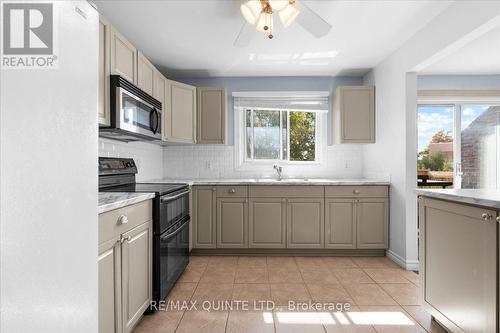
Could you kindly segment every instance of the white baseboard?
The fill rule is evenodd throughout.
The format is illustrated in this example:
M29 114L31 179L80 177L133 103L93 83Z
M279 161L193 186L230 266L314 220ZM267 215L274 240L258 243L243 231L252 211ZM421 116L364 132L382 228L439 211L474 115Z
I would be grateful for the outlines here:
M413 260L407 261L403 258L394 252L390 250L386 250L386 256L393 261L398 265L403 268L407 270L418 271L419 269L419 264L418 260Z

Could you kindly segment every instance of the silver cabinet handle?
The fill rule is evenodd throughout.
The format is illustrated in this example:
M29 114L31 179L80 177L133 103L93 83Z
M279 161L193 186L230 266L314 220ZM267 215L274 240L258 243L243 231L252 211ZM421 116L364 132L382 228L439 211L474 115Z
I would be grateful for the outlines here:
M129 237L122 237L120 241L122 244L126 241L129 242L131 240L131 236L127 236Z
M232 194L236 193L236 190L233 188L229 189L228 192Z
M354 192L352 193L356 194L360 194L360 190L358 189L356 189L352 191Z
M500 223L500 214L498 217L497 215L496 222Z
M120 215L118 219L118 223L119 225L126 224L128 223L128 219L127 216L123 215Z
M491 220L494 217L490 214L484 213L481 215L481 218L485 221Z

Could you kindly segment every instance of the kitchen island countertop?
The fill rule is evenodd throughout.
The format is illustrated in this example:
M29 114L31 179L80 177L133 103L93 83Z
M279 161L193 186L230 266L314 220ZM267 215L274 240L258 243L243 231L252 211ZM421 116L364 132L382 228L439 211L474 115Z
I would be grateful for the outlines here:
M486 207L494 209L500 209L500 190L490 189L437 189L433 190L429 189L417 189L415 192L419 195L439 199L459 202L473 205Z

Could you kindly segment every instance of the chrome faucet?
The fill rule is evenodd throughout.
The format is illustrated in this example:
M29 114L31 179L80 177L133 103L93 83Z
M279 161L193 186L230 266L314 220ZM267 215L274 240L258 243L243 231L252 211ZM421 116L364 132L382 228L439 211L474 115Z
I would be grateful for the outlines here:
M281 181L282 179L282 166L280 166L276 164L274 164L273 166L273 170L274 169L277 171L278 175L278 180Z

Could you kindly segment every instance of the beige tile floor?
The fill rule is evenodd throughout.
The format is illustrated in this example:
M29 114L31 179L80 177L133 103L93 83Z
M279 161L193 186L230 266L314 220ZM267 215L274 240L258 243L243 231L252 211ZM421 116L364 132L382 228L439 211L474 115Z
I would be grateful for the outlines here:
M133 333L215 332L226 333L318 332L327 333L407 333L414 332L445 333L420 306L418 274L401 269L386 257L276 257L192 256L188 267L166 300L177 304L196 304L197 309L177 309L157 312L152 315L145 316ZM350 304L350 310L336 311L331 309L289 308L288 301L315 303ZM269 307L264 309L253 307L254 301L268 301ZM242 309L235 306L238 301L248 302L250 309ZM202 304L219 306L214 311L204 311ZM220 308L220 304L233 304L233 309Z

